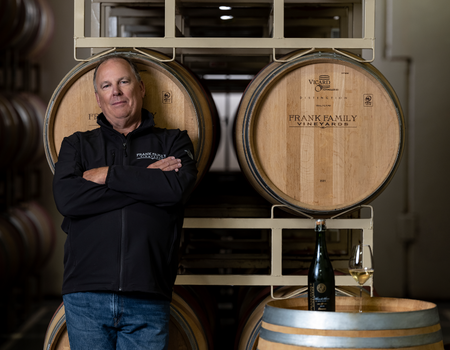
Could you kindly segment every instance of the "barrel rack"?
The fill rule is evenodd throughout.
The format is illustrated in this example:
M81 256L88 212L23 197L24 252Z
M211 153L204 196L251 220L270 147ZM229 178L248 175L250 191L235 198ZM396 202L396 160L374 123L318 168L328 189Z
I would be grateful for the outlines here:
M273 205L271 212L271 217L266 219L260 218L256 219L250 218L198 218L186 217L184 221L184 228L209 228L232 229L271 229L271 275L178 275L176 284L185 285L210 285L273 286L307 286L307 275L295 276L287 276L282 274L282 233L283 229L314 229L315 225L315 218L274 218L274 208L280 205ZM326 220L326 225L328 229L351 229L362 230L362 243L373 247L373 208L370 206L361 206L361 207L370 209L370 217L366 218L350 219L340 219L336 216ZM350 275L340 276L335 276L336 282L336 286L357 286L356 282ZM371 295L373 295L373 279L371 279L369 285L371 289Z
M375 54L375 0L362 0L361 14L363 31L360 38L284 38L284 3L333 3L333 1L303 0L290 1L276 0L261 0L255 2L272 3L272 19L271 28L272 36L268 38L237 38L233 37L223 38L202 38L176 36L177 28L182 33L182 20L178 12L178 5L182 5L183 1L171 0L164 0L164 26L165 34L163 38L155 37L104 37L105 25L101 19L106 17L106 5L119 4L156 3L163 1L135 0L117 0L113 1L91 0L91 37L85 37L85 0L75 0L74 37L74 58L79 61L90 60L77 58L77 48L97 48L114 50L116 48L163 48L172 50L174 61L176 52L183 53L195 51L199 55L216 49L218 54L232 54L237 50L243 49L266 54L272 52L274 60L277 49L332 49L341 53L341 49L372 49L372 58L368 62L373 61ZM221 5L222 1L213 0L208 2ZM226 1L231 4L239 4L238 0ZM358 21L356 13L353 20Z
M259 0L250 2L272 4L271 21L270 25L271 37L259 38L245 38L225 37L221 38L203 37L183 37L183 20L180 9L189 1L179 0L117 0L113 1L91 0L91 9L86 9L84 0L74 0L74 58L78 61L89 61L93 57L79 58L79 49L91 49L91 55L110 53L117 48L126 48L141 51L137 48L157 48L172 54L172 58L164 62L171 62L178 54L182 59L185 54L206 55L204 54L229 55L245 52L249 55L271 55L274 61L279 61L276 57L287 50L304 49L303 55L317 49L330 49L345 55L341 50L371 50L373 58L360 61L373 62L375 55L375 0L345 1L357 5L352 19L356 25L350 36L360 36L345 38L284 38L284 5L288 3L337 3L332 1L306 0ZM185 217L184 228L191 229L269 229L271 233L271 275L214 275L188 274L178 275L176 285L256 286L271 286L273 291L273 286L307 286L307 275L288 276L282 274L282 229L314 229L316 221L312 218L275 218L273 212L276 205L271 208L271 218L209 218ZM164 6L164 37L126 37L108 36L108 29L104 21L112 4L117 5L142 4L149 3ZM343 229L362 230L362 243L373 245L373 208L369 206L360 206L371 209L369 218L338 218L340 215L327 219L326 224L328 229ZM336 275L336 286L358 286L350 275ZM86 15L90 15L90 37L85 36ZM238 4L240 0L228 0L227 4ZM373 278L368 285L373 296ZM222 5L222 1L212 0L207 2Z

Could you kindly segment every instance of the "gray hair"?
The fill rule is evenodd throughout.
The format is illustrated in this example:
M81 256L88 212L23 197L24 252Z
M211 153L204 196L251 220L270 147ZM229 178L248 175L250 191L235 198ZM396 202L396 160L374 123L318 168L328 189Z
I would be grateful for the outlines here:
M106 56L102 58L101 58L96 67L94 71L93 82L95 94L97 91L96 80L98 68L104 63L112 59L122 59L126 61L130 66L136 78L139 83L141 82L141 77L139 73L138 69L135 63L128 57L124 55L118 54L114 54Z

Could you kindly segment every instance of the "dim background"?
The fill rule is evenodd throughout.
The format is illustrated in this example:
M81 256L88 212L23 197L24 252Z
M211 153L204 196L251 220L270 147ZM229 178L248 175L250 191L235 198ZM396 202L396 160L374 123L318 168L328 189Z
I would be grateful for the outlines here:
M450 47L450 2L446 0L376 0L376 46L374 66L380 70L394 88L401 102L406 122L406 147L399 167L391 183L372 204L374 208L374 251L375 265L374 286L380 296L408 298L436 301L450 301L450 278L447 278L450 264L449 182L450 130L449 93L450 71L449 67ZM47 50L38 60L41 70L40 95L47 103L62 79L78 62L74 61L73 34L73 0L48 0L55 14L55 27L53 39ZM45 159L41 163L42 179L42 194L40 201L52 215L57 231L57 241L54 253L42 273L42 287L44 296L60 296L63 270L63 247L66 235L60 229L62 218L55 208L51 187L52 173ZM239 170L230 139L228 143L222 142L210 171ZM222 121L234 117L240 94L213 94ZM222 127L222 139L227 138L226 129Z

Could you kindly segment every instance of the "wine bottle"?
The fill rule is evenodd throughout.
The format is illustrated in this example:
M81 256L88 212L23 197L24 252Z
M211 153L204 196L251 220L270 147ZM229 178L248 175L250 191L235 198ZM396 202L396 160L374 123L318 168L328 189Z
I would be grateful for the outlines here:
M316 243L314 255L309 269L308 278L308 309L316 311L335 311L335 278L333 268L327 252L325 232L326 234L326 229L325 220L321 219L317 219L315 228L316 234Z

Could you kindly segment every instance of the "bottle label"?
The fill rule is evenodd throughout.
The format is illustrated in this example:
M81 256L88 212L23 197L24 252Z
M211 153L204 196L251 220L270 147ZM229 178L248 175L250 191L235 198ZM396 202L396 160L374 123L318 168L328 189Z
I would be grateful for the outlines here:
M309 303L310 305L309 310L320 311L334 311L334 305L330 305L332 304L330 294L325 292L327 292L327 286L323 283L314 284L316 283L310 283L309 290Z

